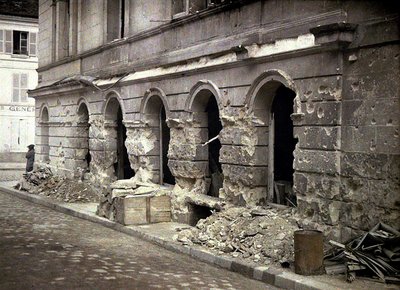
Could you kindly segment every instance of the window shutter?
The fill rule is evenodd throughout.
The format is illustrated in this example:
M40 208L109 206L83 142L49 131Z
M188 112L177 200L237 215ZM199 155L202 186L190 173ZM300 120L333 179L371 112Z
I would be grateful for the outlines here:
M4 31L2 30L0 30L0 53L3 53L4 51Z
M13 74L13 88L12 101L15 102L19 102L20 83L20 81L19 74Z
M11 55L12 51L12 40L13 42L12 35L12 31L10 30L5 30L5 51L6 53L10 53Z
M21 74L20 75L20 95L22 103L27 101L27 97L28 79L28 74L24 73L23 73Z
M29 55L36 56L37 54L37 33L30 32L29 35Z

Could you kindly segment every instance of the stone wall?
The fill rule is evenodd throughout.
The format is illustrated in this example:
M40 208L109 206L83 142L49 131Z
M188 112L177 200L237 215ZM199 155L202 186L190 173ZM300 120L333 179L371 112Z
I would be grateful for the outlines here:
M140 64L138 70L127 75L109 90L104 88L115 83L119 77L98 79L94 82L101 90L89 85L65 80L32 92L36 97L38 130L37 135L41 141L42 127L49 126L50 166L62 173L73 176L77 167L83 168L88 137L91 157L89 177L99 185L105 187L116 178L114 167L116 160L116 107L121 108L127 133L125 144L128 150L130 165L137 181L159 183L161 170L160 137L160 109L164 106L171 137L168 152L168 166L176 181L171 194L174 220L190 221L191 208L185 197L189 195L206 196L210 184L207 140L209 124L204 106L212 95L216 100L222 127L219 137L221 144L220 157L223 173L223 184L218 197L224 202L250 206L271 201L271 156L272 149L271 107L278 88L282 85L295 93L292 117L295 136L298 140L294 153L294 180L293 189L297 199L299 220L307 226L322 227L326 234L340 240L345 240L359 230L366 230L380 220L394 226L399 217L399 81L398 29L395 24L399 16L384 17L388 12L377 6L367 12L355 2L347 7L348 19L356 22L352 25L342 24L343 13L335 11L328 15L319 13L303 2L311 11L301 10L309 17L298 27L292 22L289 30L274 23L275 31L268 35L268 26L257 29L257 40L249 40L241 34L237 37L243 45L232 50L224 50L225 40L211 41L207 43L212 51L192 48L203 56L190 58L195 52L176 50L164 58L155 51L145 51L139 42L157 43L155 35L100 51L81 59L81 73L102 75L102 68L113 61L113 69L129 67L128 63ZM256 8L267 9L269 2L260 1L222 14L231 19L236 15L246 28L237 28L244 33L251 28L245 16ZM77 113L82 103L88 107L90 129L80 122ZM307 31L322 22L333 22L312 35ZM173 33L203 24L201 21L173 28ZM146 53L160 56L159 63L149 62ZM61 70L60 65L43 71L49 75ZM133 50L145 58L130 62ZM48 108L49 121L40 120L44 108ZM274 18L282 10L271 8ZM209 17L209 21L218 19L217 14ZM168 27L163 38L172 34ZM201 46L201 39L191 40ZM315 12L319 21L311 19ZM172 57L174 53L186 61ZM162 49L168 46L154 45Z

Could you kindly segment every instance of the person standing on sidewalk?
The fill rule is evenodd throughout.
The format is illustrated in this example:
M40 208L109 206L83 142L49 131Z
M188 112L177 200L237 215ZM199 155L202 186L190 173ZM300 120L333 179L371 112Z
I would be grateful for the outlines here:
M26 167L26 171L27 173L33 170L33 167L35 155L34 145L32 144L26 147L28 147L28 152L26 154L26 160L27 158Z

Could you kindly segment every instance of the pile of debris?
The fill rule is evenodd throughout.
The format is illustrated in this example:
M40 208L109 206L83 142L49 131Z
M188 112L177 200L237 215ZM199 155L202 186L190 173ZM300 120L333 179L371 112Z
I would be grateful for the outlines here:
M14 187L15 189L26 191L30 193L50 197L65 202L99 202L100 196L92 187L88 182L72 180L62 177L53 174L50 168L46 167L39 167L39 168L31 172L24 174L20 181Z
M377 278L381 281L387 283L400 283L400 232L389 226L382 223L379 223L368 232L351 240L344 245L334 241L329 241L333 248L325 255L326 270L327 274L340 274L345 273L348 282L354 281L356 274L369 277Z
M196 244L208 247L211 251L221 255L225 255L264 265L274 264L278 263L283 267L290 267L294 259L293 234L299 228L293 218L292 208L279 209L274 207L257 207L253 208L235 207L231 207L219 212L214 213L206 219L201 219L194 228L181 230L174 238L176 240L186 245Z

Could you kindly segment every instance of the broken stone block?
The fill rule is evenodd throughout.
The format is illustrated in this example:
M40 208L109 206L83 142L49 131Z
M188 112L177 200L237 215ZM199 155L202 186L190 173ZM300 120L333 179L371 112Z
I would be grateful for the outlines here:
M145 194L141 195L127 197L120 197L116 198L114 203L116 211L115 217L117 222L126 225L142 224L163 222L167 222L171 221L171 204L169 196L154 196L150 194Z

